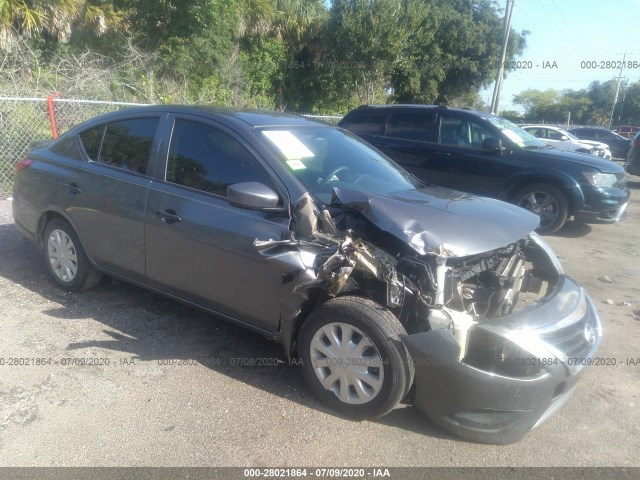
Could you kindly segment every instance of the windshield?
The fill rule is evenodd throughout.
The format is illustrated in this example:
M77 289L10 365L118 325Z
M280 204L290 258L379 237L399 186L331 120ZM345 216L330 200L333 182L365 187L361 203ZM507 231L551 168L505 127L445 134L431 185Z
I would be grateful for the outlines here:
M567 131L563 130L561 130L562 133L567 136L571 139L579 141L581 140L573 134Z
M419 186L418 182L401 168L354 135L334 127L278 127L258 130L258 134L278 155L287 168L308 190L313 195L323 203L330 203L334 187L383 194L413 189Z
M498 128L502 133L519 147L534 149L548 147L545 143L511 122L503 118L494 116L490 116L485 119Z

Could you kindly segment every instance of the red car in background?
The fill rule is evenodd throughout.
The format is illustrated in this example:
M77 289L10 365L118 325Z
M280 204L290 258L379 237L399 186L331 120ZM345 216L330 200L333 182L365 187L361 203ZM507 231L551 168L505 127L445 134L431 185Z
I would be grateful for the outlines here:
M621 125L623 126L618 126L615 130L615 132L624 137L629 139L633 138L636 134L640 132L640 126L635 126Z

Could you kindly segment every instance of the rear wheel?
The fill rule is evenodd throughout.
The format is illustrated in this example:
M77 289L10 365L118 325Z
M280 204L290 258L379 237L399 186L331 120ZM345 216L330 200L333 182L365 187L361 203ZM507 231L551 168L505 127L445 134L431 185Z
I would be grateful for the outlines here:
M540 225L536 231L543 233L552 233L557 231L565 224L569 213L568 202L565 195L557 188L551 185L542 183L535 183L527 186L518 191L514 197L514 201L517 205L530 211L540 217Z
M375 418L385 414L396 406L408 392L413 380L413 365L401 337L407 333L392 313L370 300L358 297L340 297L327 301L311 314L302 327L299 336L299 353L303 361L303 372L310 387L323 402L341 414L356 419Z
M55 218L48 223L44 232L44 257L47 268L53 279L58 286L68 291L83 291L95 287L101 279L101 274L94 269L89 262L77 236L68 222L59 218Z

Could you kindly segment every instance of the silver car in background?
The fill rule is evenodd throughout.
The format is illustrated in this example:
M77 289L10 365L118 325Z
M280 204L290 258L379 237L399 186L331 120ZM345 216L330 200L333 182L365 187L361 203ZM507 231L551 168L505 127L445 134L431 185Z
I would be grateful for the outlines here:
M604 158L608 160L612 160L612 155L608 145L604 143L590 140L583 140L561 128L548 125L527 125L522 127L526 131L537 137L548 145L563 150L580 153L586 153Z

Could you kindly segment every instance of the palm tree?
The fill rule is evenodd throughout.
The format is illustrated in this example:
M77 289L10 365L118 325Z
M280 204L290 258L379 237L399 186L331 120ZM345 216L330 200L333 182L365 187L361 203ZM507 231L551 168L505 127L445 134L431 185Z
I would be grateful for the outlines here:
M327 13L323 0L277 0L277 7L278 14L275 25L275 29L278 37L283 39L288 44L289 48L300 49L305 45L313 33L313 25Z
M108 3L104 5L95 0L57 0L53 1L31 0L0 0L0 49L9 50L18 36L29 37L39 34L45 33L60 43L68 43L73 28L91 28L98 36L110 28L124 28L123 15L114 10L112 5Z

